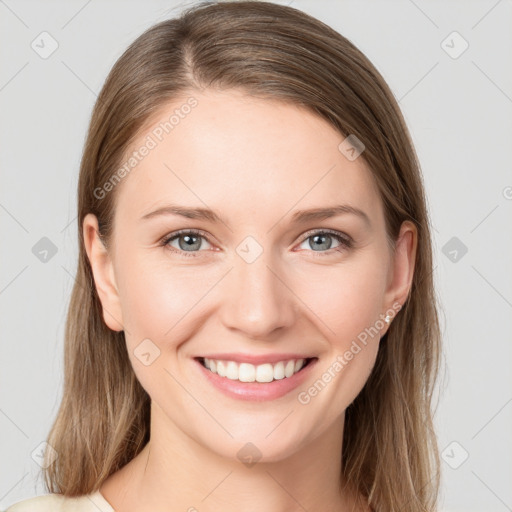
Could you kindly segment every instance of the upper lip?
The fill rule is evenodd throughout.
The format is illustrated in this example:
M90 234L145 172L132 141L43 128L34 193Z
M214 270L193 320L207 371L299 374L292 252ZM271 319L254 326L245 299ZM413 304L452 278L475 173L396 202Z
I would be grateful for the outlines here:
M203 358L227 361L233 361L239 363L249 363L254 365L258 365L268 363L273 364L281 361L285 361L303 359L310 359L316 356L310 356L294 353L275 353L263 355L259 355L238 353L216 353L201 356L198 358Z

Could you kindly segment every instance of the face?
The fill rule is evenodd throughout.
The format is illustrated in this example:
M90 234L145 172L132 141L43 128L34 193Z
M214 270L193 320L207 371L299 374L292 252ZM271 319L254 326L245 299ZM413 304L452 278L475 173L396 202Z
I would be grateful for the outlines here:
M304 109L277 101L256 99L235 90L194 92L163 107L129 149L139 152L140 160L117 186L113 245L107 253L95 235L96 219L90 214L84 221L84 236L107 326L115 330L124 329L128 351L135 374L152 399L152 410L170 429L222 456L235 458L244 442L254 443L264 460L277 460L295 452L340 423L347 407L360 392L374 365L381 337L386 331L385 314L392 316L406 299L411 283L416 242L414 226L404 223L394 252L387 243L382 201L362 156L350 161L338 147L344 138L325 121ZM205 368L201 362L206 356L212 369ZM280 435L267 435L278 427Z

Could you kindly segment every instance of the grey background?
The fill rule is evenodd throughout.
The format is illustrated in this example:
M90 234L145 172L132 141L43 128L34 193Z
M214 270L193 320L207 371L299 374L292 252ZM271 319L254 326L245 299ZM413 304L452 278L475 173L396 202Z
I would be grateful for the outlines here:
M350 39L368 56L389 83L407 119L422 165L434 228L435 276L441 301L446 365L436 420L443 459L442 511L512 511L512 377L511 373L512 251L512 179L511 164L512 118L512 1L428 1L424 0L368 1L285 1L317 17ZM61 397L64 322L76 264L76 189L80 156L92 105L111 66L131 41L150 25L176 14L187 4L170 1L30 1L0 0L0 170L1 174L0 207L1 244L0 249L0 447L0 510L22 499L44 493L38 465L31 455L46 437ZM58 42L58 49L45 60L30 46L39 42L45 30ZM44 236L51 240L57 252L43 263L31 250ZM463 47L463 40L450 34L456 30L470 45L459 57L453 58Z

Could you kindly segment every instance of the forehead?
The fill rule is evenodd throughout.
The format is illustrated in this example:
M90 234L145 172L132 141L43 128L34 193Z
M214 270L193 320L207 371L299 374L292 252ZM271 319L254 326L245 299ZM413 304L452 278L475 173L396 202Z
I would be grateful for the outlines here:
M304 108L280 101L256 98L235 90L223 91L192 92L164 105L149 121L130 147L126 159L135 151L139 153L136 163L123 179L117 197L116 216L128 220L135 220L155 207L169 202L190 206L210 207L231 216L257 214L263 220L265 212L271 212L268 218L297 209L343 203L352 204L369 211L377 209L380 199L375 182L362 157L351 161L338 148L344 137L325 120Z

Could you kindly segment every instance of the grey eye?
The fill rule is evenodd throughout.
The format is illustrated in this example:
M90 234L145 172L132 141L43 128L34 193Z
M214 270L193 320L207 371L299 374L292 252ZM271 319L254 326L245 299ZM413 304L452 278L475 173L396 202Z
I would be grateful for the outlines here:
M308 250L319 251L324 251L333 248L332 241L334 238L338 243L340 245L335 245L334 248L338 247L345 242L341 236L330 233L319 232L309 236L300 244L308 243L308 247L300 247Z
M184 233L180 233L171 237L166 243L166 245L169 245L175 249L187 252L195 252L199 250L202 246L204 241L209 244L204 236L191 232L186 232ZM176 241L178 241L178 246L171 244Z

